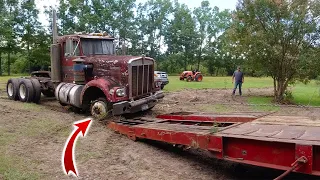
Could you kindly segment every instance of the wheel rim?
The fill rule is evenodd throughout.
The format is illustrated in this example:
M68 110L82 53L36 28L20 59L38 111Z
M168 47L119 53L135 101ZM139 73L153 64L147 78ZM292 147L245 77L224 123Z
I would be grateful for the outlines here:
M19 88L19 94L22 99L25 99L26 97L26 86L23 84L21 84Z
M9 82L7 91L9 96L13 96L13 85L14 84L10 83Z
M202 76L199 76L198 81L202 81Z
M104 118L102 117L106 116L107 112L107 110L104 102L98 101L96 102L92 105L91 112L92 115L97 118Z

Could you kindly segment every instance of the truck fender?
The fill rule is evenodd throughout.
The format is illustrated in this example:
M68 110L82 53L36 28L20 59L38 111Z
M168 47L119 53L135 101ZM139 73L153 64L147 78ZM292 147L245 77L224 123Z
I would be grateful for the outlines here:
M83 105L86 93L94 96L102 92L105 96L108 102L113 102L113 98L109 93L109 89L112 84L109 80L101 78L97 79L95 79L88 82L84 87L81 93L80 101Z

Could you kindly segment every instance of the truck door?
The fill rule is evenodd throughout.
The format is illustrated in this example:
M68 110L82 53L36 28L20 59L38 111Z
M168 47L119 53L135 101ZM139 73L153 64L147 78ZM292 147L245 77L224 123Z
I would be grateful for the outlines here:
M81 56L80 49L80 40L70 38L63 42L62 53L62 81L65 82L71 83L74 81L73 68L73 60Z

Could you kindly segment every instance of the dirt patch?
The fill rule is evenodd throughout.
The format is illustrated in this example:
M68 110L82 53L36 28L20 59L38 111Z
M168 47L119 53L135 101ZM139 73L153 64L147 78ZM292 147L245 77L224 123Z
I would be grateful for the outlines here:
M180 111L196 111L215 112L219 113L223 112L236 111L258 111L254 108L246 105L248 96L257 96L255 95L264 96L272 96L272 88L257 88L253 89L243 89L243 96L239 96L236 92L236 96L232 96L232 90L228 89L208 89L198 90L188 89L177 92L171 92L166 94L163 100L154 110L155 112L160 113L168 113Z
M104 122L94 121L85 139L80 137L76 146L76 157L77 167L80 174L79 179L245 179L252 178L257 179L266 178L271 179L282 172L242 166L231 164L211 158L207 153L194 150L184 151L166 144L144 141L133 142L126 137L107 129ZM2 94L0 101L0 179L68 179L72 178L65 175L62 170L61 163L61 157L64 144L70 133L73 129L72 122L86 118L85 114L76 114L66 107L62 107L52 98L42 100L40 105L10 101ZM185 90L173 93L167 93L163 101L152 110L143 115L154 116L158 114L181 111L197 111L218 112L241 111L253 111L252 107L243 105L249 93L269 95L273 89L249 89L244 91L245 96L232 98L229 90ZM276 114L294 115L299 114L316 116L320 114L319 109L281 108ZM234 105L224 105L229 102Z
M174 152L161 146L155 146L151 144L143 142L133 142L126 137L116 133L106 128L103 122L98 122L94 121L86 138L79 138L76 147L76 157L77 167L80 173L80 179L114 179L223 179L230 179L228 175L223 175L225 169L221 168L213 171L208 165L203 163L195 158L190 158L185 155L181 157L180 153L189 153L187 152ZM0 99L0 113L2 117L0 121L1 127L2 138L7 140L5 145L0 148L2 157L13 162L10 166L14 166L17 170L17 174L9 176L8 172L3 172L3 178L33 178L37 177L41 179L70 179L63 172L61 166L61 156L65 141L72 130L72 124L74 121L84 119L85 116L66 111L61 106L59 110L53 110L51 106L53 102L49 101L45 102L41 105L34 105L11 101L4 99ZM22 172L35 172L28 176ZM16 162L20 165L15 166Z

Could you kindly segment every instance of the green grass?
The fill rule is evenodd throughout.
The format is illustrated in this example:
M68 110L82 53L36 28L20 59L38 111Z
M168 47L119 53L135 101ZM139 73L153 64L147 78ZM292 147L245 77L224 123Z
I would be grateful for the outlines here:
M320 106L320 86L315 83L315 81L311 81L309 84L297 83L296 85L292 86L293 103L299 105L319 106ZM273 97L262 97L256 96L258 97L249 97L248 99L248 103L253 104L272 104Z
M233 88L234 85L232 83L231 77L204 77L202 82L194 82L180 81L178 76L169 76L169 84L165 86L164 91L178 91L184 89L199 89L216 88L216 89L229 88L227 89ZM273 86L273 82L271 78L258 78L246 77L243 86L244 89L249 88L256 88L271 87Z
M314 82L316 81L310 81L312 82L306 85L302 83L300 83L296 84L293 88L293 98L294 96L293 102L297 104L304 105L316 106L320 106L320 85L318 85Z
M248 102L249 104L253 104L257 106L251 106L252 110L257 111L278 111L280 108L276 106L273 106L272 100L274 99L271 97L248 97Z
M67 137L70 132L70 126L62 122L58 124L54 119L47 118L45 119L41 119L36 117L33 119L29 119L28 121L24 121L18 126L12 126L8 125L1 127L0 125L0 179L18 179L42 179L40 173L33 170L39 165L39 161L36 159L31 159L27 158L22 154L16 154L9 149L11 149L22 140L35 139L51 139L54 141L61 137ZM26 107L18 107L20 106L16 107L23 109Z
M21 138L22 134L17 132L15 128L11 128L5 127L7 128L0 128L0 161L0 179L8 180L13 179L19 180L28 179L40 179L40 175L36 172L32 171L33 164L32 167L30 167L32 163L28 161L28 162L22 157L15 155L9 151L9 147L13 145L15 143L17 143L18 139Z
M178 76L169 76L169 84L165 86L164 91L170 92L175 91L186 89L232 89L233 85L230 77L204 77L203 82L192 82L180 81ZM294 100L292 101L296 104L303 105L320 106L320 86L315 83L315 81L311 81L310 83L306 85L302 83L298 83L292 87L293 94ZM272 78L265 77L261 78L245 77L245 81L243 85L243 89L252 88L258 88L273 87L273 82ZM249 97L247 102L254 104L262 104L271 103L272 98L258 97ZM269 109L266 107L258 107L264 109Z
M31 180L36 179L40 179L40 175L37 173L31 170L31 168L25 166L28 166L26 162L20 158L19 157L11 156L13 155L0 154L0 179L9 180L13 179L16 180L22 180L29 179Z
M0 76L0 82L6 82L8 79L13 78L22 77L26 77L30 75L26 74L13 74L15 75L7 76Z

